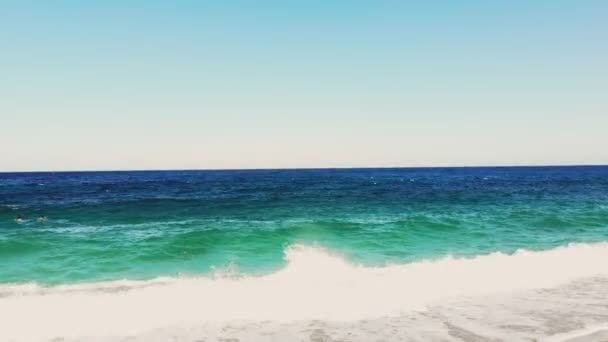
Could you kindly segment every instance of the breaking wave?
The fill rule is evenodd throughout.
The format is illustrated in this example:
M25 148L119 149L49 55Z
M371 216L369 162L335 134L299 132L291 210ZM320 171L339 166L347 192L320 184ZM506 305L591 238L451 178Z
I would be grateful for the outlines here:
M46 287L31 283L0 285L0 319L3 323L2 335L9 339L35 339L56 336L83 336L100 335L100 324L109 335L128 335L168 326L189 325L214 321L295 321L306 320L351 321L399 315L409 311L424 310L426 306L446 299L514 292L529 289L550 288L581 278L608 275L608 264L601 261L608 260L608 242L589 244L573 244L545 251L520 250L511 255L498 253L468 258L447 257L443 259L377 267L365 267L351 263L330 251L317 246L293 245L285 249L285 267L274 273L262 276L248 276L228 269L209 276L172 278L164 277L142 281L127 280Z

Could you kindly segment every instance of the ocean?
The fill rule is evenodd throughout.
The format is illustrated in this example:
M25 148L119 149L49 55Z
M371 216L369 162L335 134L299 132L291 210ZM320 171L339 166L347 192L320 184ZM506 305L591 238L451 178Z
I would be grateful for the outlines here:
M0 338L10 341L92 341L168 341L292 341L468 341L593 340L608 330L608 166L572 166L568 167L507 167L164 171L0 173Z

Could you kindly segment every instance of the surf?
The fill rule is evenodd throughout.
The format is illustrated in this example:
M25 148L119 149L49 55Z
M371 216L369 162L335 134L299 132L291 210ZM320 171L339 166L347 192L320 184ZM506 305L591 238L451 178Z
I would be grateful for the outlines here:
M367 267L350 262L333 251L314 245L293 244L284 250L285 267L273 273L259 276L248 275L231 268L218 270L209 276L161 277L149 280L122 280L105 282L44 286L33 283L0 285L0 319L4 327L0 335L10 338L42 338L52 336L85 336L98 334L100 321L108 332L119 335L134 334L165 326L194 325L204 322L243 321L271 321L284 322L306 320L351 321L399 315L409 311L423 311L428 306L446 299L516 292L521 290L549 288L582 278L608 275L608 265L597 260L608 260L608 242L590 244L578 243L543 251L519 250L512 254L496 253L469 258L453 257L377 267Z

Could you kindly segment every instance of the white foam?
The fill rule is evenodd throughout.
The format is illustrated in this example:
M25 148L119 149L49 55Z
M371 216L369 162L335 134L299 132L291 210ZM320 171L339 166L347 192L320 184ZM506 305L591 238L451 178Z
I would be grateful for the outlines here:
M565 342L573 340L586 341L592 341L592 337L588 339L584 339L597 333L608 331L608 323L605 324L598 324L586 327L582 329L571 331L566 333L558 334L554 335L543 340L543 342Z
M100 334L126 336L169 326L195 325L204 322L246 320L296 321L303 320L349 321L398 315L411 310L422 310L427 305L449 297L482 295L556 286L574 279L608 274L608 243L591 244L574 244L547 251L537 252L521 250L512 255L498 253L466 259L450 257L435 261L427 261L374 268L354 265L326 250L318 247L299 245L290 246L285 252L286 266L276 273L255 277L220 273L210 277L162 278L146 281L119 281L59 286L47 288L34 284L0 285L0 336L4 340L27 340L54 337L95 336Z

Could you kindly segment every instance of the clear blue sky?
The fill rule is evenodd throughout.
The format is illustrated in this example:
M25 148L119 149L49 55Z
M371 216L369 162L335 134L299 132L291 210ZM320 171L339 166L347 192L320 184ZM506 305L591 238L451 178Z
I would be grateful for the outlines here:
M0 171L35 170L395 166L539 164L608 164L608 1L198 1L0 1Z

